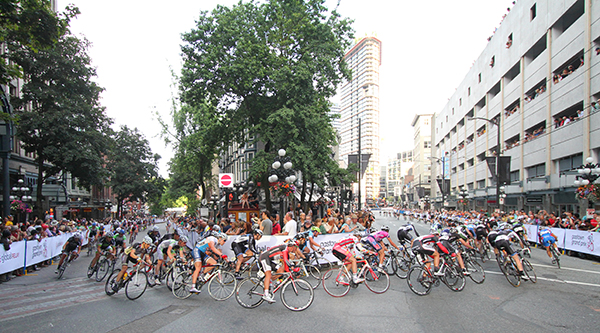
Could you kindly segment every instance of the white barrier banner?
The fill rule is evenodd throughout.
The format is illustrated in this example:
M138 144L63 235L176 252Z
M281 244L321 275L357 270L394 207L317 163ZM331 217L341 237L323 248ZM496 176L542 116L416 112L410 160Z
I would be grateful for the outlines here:
M556 228L550 228L550 229L557 237L557 244L559 248L565 248L565 238L566 233L572 231L572 230Z
M26 246L26 262L25 266L29 266L52 258L52 252L49 247L54 240L54 238L57 238L61 236L56 236L58 237L45 238L40 241L36 240L27 241Z
M527 232L527 238L529 242L533 242L538 243L538 226L536 225L528 224L524 224L523 226Z
M567 249L583 253L592 254L600 256L600 233L594 232L571 230L567 230L565 241Z
M10 245L10 249L7 251L5 251L3 246L0 246L0 274L11 272L18 269L22 269L24 266L24 260L26 241L18 241L20 242L15 242Z

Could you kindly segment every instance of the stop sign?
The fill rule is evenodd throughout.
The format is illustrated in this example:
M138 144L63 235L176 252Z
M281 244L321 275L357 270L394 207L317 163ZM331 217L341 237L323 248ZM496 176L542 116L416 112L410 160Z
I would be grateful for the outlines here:
M233 174L227 173L223 173L225 174L219 174L219 187L233 187Z

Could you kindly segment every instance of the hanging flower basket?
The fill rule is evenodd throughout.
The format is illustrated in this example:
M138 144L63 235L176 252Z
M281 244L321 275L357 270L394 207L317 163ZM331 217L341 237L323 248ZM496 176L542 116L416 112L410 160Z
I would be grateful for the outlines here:
M31 213L32 211L28 204L21 202L23 201L17 200L13 200L11 203L10 207L11 211L15 212L16 213Z
M295 192L296 190L295 186L292 184L287 183L283 182L276 182L275 184L270 187L271 195L271 196L280 198L292 196Z
M600 197L600 185L591 184L589 185L581 186L577 189L575 194L577 199L586 199L591 202L594 203L598 201Z

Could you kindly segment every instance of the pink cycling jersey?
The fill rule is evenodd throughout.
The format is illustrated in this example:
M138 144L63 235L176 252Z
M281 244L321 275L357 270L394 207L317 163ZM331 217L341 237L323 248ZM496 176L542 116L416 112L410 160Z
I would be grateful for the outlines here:
M371 234L370 236L374 238L378 242L389 237L389 233L385 231L382 230Z

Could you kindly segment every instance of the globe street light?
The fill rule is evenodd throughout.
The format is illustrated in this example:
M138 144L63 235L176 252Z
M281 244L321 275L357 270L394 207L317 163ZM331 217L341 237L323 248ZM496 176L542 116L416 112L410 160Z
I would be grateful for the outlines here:
M488 122L493 125L497 126L498 131L497 132L497 140L496 163L496 202L500 210L500 185L501 187L499 175L500 171L500 156L502 151L501 148L501 141L500 137L501 133L500 134L501 128L501 119L500 114L496 120L491 120L486 118L480 117L467 117L467 121L478 120L483 120Z
M600 177L600 163L593 164L593 157L588 157L586 160L586 164L581 166L577 170L578 174L574 183L575 186L580 186L584 187L584 191L581 193L594 192L592 191L587 191L592 184ZM593 200L589 200L588 196L588 208L593 208Z

